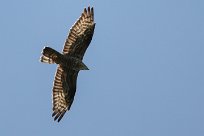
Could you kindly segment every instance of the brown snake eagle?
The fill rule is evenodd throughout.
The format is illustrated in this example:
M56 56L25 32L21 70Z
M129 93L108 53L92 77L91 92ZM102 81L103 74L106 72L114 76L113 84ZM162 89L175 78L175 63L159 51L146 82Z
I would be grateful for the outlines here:
M65 42L64 44L64 48L62 52L62 54L53 49L49 47L45 47L42 52L42 55L40 59L41 62L45 63L54 64L52 63L58 64L57 70L55 75L53 87L52 92L53 114L54 120L60 121L66 112L68 110L69 110L73 102L76 90L76 87L77 77L80 70L88 70L88 67L82 62L84 54L90 43L92 39L92 37L94 33L95 24L94 19L94 10L92 6L92 8L88 7L89 8L85 8L83 12L79 18L69 31L68 37Z

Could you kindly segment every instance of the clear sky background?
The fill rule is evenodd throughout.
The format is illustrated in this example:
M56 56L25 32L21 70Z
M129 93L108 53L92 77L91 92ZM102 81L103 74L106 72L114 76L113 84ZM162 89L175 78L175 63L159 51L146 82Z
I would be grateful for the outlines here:
M122 1L116 0L103 0L99 1L83 0L32 0L0 0L0 74L1 91L0 100L0 136L54 136L58 135L75 136L204 136L204 16L204 0L126 0ZM78 85L75 100L70 111L66 113L60 123L54 122L51 116L52 113L51 94L56 65L43 64L38 61L44 46L49 46L59 51L61 51L69 29L78 18L85 7L94 5L96 26L94 37L85 55L84 60L85 64L89 67L90 71L81 71L78 77Z

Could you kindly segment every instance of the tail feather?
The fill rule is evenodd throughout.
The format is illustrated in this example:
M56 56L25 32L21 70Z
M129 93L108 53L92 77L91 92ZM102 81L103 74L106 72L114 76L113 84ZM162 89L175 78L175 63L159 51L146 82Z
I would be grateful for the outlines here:
M41 62L46 63L53 64L54 62L52 59L42 55L40 59Z
M40 59L41 62L46 63L52 64L55 63L59 64L60 60L61 60L62 54L61 54L55 50L49 47L45 47L42 52L42 55Z

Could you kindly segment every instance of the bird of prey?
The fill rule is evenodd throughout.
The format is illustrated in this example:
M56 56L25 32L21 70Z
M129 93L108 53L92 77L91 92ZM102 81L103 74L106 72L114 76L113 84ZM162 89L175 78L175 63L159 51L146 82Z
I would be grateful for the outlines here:
M54 120L60 121L66 112L66 111L70 110L70 108L73 102L76 90L77 77L80 70L88 70L88 67L82 62L84 54L90 43L92 39L94 32L95 25L94 18L94 10L92 6L92 8L88 7L89 8L84 8L83 12L79 18L75 23L70 30L67 38L64 44L64 47L62 53L60 53L53 49L49 47L45 47L42 52L42 57L41 55L40 61L44 63L54 64L54 63L58 65L57 68L55 76L54 81L52 92L52 96L53 112L52 116L54 117Z

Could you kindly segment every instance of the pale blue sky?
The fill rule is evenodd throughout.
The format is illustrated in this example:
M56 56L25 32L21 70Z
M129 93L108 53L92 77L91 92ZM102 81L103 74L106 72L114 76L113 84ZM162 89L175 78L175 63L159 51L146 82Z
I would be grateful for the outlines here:
M1 52L0 59L1 64L0 71L1 92L0 99L1 116L0 127L0 136L50 136L55 135L82 136L204 136L204 130L204 29L204 1L202 0L127 0L122 1L116 0L91 1L77 0L37 0L33 1L23 0L0 0L0 48ZM90 71L81 71L78 77L78 87L74 102L71 109L64 117L60 123L54 122L52 116L51 92L56 66L56 65L43 64L38 61L44 46L49 46L61 51L69 29L80 15L84 8L90 5L95 7L95 14L96 28L92 42L87 51L84 58L85 64L89 67Z

